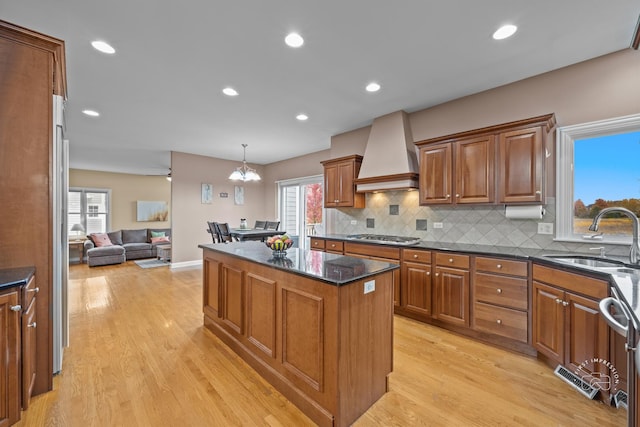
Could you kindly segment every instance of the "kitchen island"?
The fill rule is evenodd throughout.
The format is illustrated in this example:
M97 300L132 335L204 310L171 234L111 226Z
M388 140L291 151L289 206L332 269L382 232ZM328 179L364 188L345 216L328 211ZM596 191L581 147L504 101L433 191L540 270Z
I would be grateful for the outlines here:
M236 243L200 245L203 250L203 303L204 325L223 341L263 377L316 423L325 426L346 426L351 424L388 390L388 379L393 363L393 271L399 267L389 263L294 248L287 250L287 257L274 257L272 251L261 242L234 242Z

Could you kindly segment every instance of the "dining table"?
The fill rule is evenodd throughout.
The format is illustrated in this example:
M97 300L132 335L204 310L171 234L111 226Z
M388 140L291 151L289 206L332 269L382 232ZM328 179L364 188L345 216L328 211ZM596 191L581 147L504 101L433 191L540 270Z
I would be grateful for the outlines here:
M237 238L239 241L252 240L259 240L263 241L267 238L276 235L283 235L287 233L282 230L272 230L258 229L244 228L246 229L238 228L233 228L230 230L230 234L233 238Z

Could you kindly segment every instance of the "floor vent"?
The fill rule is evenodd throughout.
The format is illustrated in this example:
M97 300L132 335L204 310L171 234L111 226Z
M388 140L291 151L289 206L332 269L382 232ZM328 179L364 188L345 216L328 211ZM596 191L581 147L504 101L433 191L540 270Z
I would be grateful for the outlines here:
M627 395L623 390L618 390L613 397L613 401L617 409L618 408L623 407L628 410Z
M554 372L555 374L577 390L582 394L591 399L595 397L599 390L599 389L592 386L579 377L562 366L558 365Z

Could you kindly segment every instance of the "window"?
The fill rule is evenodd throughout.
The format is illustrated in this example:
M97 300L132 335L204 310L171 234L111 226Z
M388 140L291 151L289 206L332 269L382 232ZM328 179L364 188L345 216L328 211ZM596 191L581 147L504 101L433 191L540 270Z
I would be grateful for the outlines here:
M76 224L81 224L86 232L81 234L102 233L107 232L110 228L110 202L111 190L103 189L71 188L68 194L68 225L69 235L73 237L81 233L70 229Z
M557 186L557 240L586 241L595 233L588 230L596 214L605 207L625 207L640 216L640 169L638 165L640 158L640 114L618 118L565 127L558 129ZM602 241L606 243L620 243L629 244L632 233L632 224L630 219L622 214L612 213L601 220L598 233L602 233Z
M278 182L279 191L278 214L281 221L281 229L298 241L298 248L308 248L308 238L324 231L323 188L323 176L290 180Z

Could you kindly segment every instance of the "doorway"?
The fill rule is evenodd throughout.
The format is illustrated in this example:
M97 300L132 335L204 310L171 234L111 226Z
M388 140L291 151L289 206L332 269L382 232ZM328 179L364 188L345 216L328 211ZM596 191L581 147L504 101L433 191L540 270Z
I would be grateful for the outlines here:
M309 237L324 233L324 217L323 196L324 192L323 183L323 175L278 182L278 212L281 223L281 229L285 230L294 240L300 249L309 249Z

